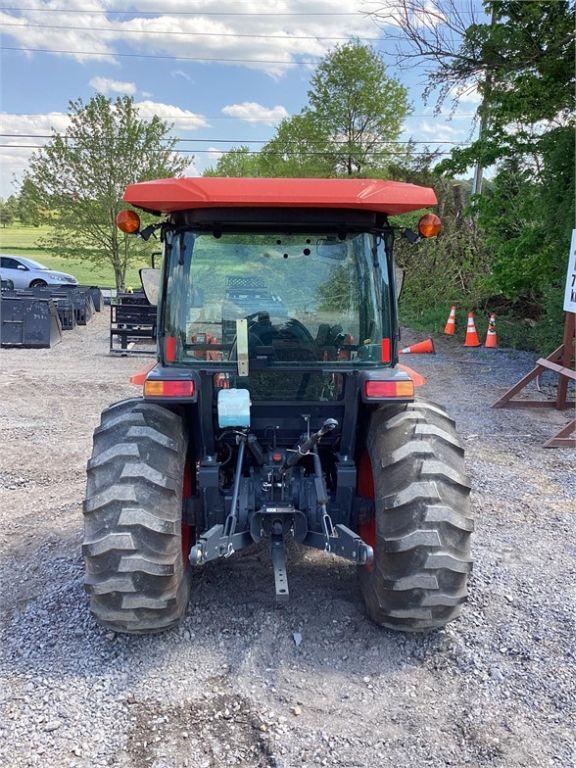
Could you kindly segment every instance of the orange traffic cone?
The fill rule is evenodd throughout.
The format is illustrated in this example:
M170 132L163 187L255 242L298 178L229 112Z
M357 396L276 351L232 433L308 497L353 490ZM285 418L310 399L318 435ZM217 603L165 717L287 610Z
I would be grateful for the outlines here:
M398 364L398 368L408 374L414 383L414 387L424 386L427 382L427 379L413 369L407 366L402 364Z
M485 347L494 349L498 347L496 328L495 321L496 323L496 317L493 312L490 316L485 343Z
M452 305L449 315L446 325L445 324L444 334L449 335L454 335L456 328L456 307Z
M465 340L464 347L477 347L481 345L475 326L473 312L468 313L467 327Z
M421 354L430 353L434 354L435 351L433 342L431 338L430 338L423 341L402 349L400 351L401 354Z

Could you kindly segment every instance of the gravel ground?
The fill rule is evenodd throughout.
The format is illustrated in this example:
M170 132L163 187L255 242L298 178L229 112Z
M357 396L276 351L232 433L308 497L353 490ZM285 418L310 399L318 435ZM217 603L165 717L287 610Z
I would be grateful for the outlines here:
M160 768L235 766L290 768L320 766L419 768L423 766L572 766L575 762L573 722L575 703L574 587L575 577L573 451L542 449L543 441L567 422L567 413L489 409L490 402L530 367L533 357L524 353L463 349L454 339L438 339L439 354L409 360L429 378L426 395L446 406L457 420L467 451L477 526L474 541L475 566L470 601L459 621L436 633L409 636L380 629L365 619L354 567L317 552L293 550L290 557L291 604L279 612L272 607L272 573L267 552L260 548L197 572L189 612L181 628L151 637L117 636L98 627L89 614L82 586L81 505L92 432L104 407L135 392L126 379L143 361L107 356L107 317L105 312L87 327L67 332L63 343L51 350L3 350L0 407L0 589L2 593L0 643L0 766L11 768L26 766Z

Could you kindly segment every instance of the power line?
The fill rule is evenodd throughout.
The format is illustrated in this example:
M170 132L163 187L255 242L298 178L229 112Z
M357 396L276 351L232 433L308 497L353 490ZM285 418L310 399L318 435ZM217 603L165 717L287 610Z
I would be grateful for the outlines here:
M210 149L183 149L179 150L164 148L174 154L189 154L193 155L202 153L215 154L215 151ZM0 144L0 148L19 149L41 149L46 145L14 144ZM406 152L392 151L368 151L365 153L374 156L406 156ZM334 156L334 152L323 151L319 152L315 151L297 152L302 156ZM270 151L266 154L277 156L286 156L289 152L275 151ZM233 153L235 149L217 150L218 154L223 155ZM431 154L430 152L416 151L409 154L427 156ZM245 154L255 155L260 154L260 150L250 150ZM444 151L435 152L436 156L452 154L450 152Z
M210 116L198 114L193 116L207 120L231 120L236 121L240 120L246 122L245 118L230 116L224 116L220 115ZM191 115L161 115L160 118L167 120L191 120ZM425 118L436 119L435 115L428 113L430 114L409 114L406 118ZM475 117L477 113L473 112L471 113L456 113L450 117L458 118ZM27 117L31 115L28 113L10 113L10 117ZM7 115L0 112L0 121ZM62 113L59 113L63 116L66 116Z
M10 28L37 29L48 29L66 31L79 31L91 33L96 32L144 35L180 36L219 37L295 40L313 40L348 41L352 38L359 40L374 42L378 39L379 35L372 37L341 36L301 35L292 35L288 34L278 35L238 33L173 31L163 30L142 30L77 26L67 26L39 24L11 24L4 22L0 22L0 26Z
M197 10L193 11L135 10L122 11L116 10L67 9L47 8L3 7L0 11L11 12L38 12L67 14L72 13L107 15L116 15L147 16L151 15L166 16L227 16L231 17L240 16L300 17L353 16L367 16L368 14L359 11L349 12L290 12L223 12Z
M192 57L128 53L65 50L59 49L48 49L21 47L2 46L0 52L9 51L34 52L53 54L65 54L81 56L115 57L183 61L211 62L226 63L274 64L285 66L293 66L299 63L294 61L286 61L263 59L228 58ZM307 54L308 58L312 57L317 58L319 57Z
M223 143L240 144L266 144L272 139L227 139L205 138L183 138L175 137L176 141L181 142ZM382 139L373 143L378 144L389 144L408 145L413 143L420 144L439 144L462 145L469 145L471 142L463 142L448 140L418 140L414 139L404 140L386 140ZM15 133L0 133L0 137L7 138L54 138L54 134L37 134ZM349 143L346 139L334 140L333 143L345 145ZM72 138L64 134L61 138ZM0 122L3 116L0 113Z

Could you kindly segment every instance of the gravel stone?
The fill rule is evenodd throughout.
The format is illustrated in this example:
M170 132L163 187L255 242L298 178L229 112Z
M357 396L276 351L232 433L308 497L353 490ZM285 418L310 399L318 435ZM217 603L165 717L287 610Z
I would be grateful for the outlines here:
M569 415L551 410L493 410L489 405L533 365L534 354L462 348L459 338L435 338L438 355L402 359L429 378L424 394L450 410L466 446L476 524L471 598L459 620L437 632L415 635L396 634L374 626L365 618L354 566L322 552L289 548L290 602L283 611L275 611L269 554L265 545L195 571L189 611L181 628L153 636L124 636L104 631L89 615L80 550L86 462L101 409L136 392L127 377L151 361L107 356L108 313L104 311L87 326L66 332L62 343L51 350L2 350L0 428L0 765L9 768L215 768L296 768L319 765L346 768L466 768L565 768L576 763L572 725L575 712L574 579L574 451L542 449L542 443L568 421ZM544 376L537 398L553 394L550 377ZM413 333L404 332L403 345L420 339Z

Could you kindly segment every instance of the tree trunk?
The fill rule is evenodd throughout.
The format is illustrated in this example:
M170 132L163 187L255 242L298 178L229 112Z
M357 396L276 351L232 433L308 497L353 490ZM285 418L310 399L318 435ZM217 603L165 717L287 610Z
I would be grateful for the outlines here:
M116 288L119 291L123 291L125 286L124 285L125 274L119 262L115 261L114 260L113 265L115 278Z
M120 254L120 246L115 225L112 231L111 254L111 261L114 271L116 287L117 291L123 291L125 287L125 279L126 267L123 263Z

